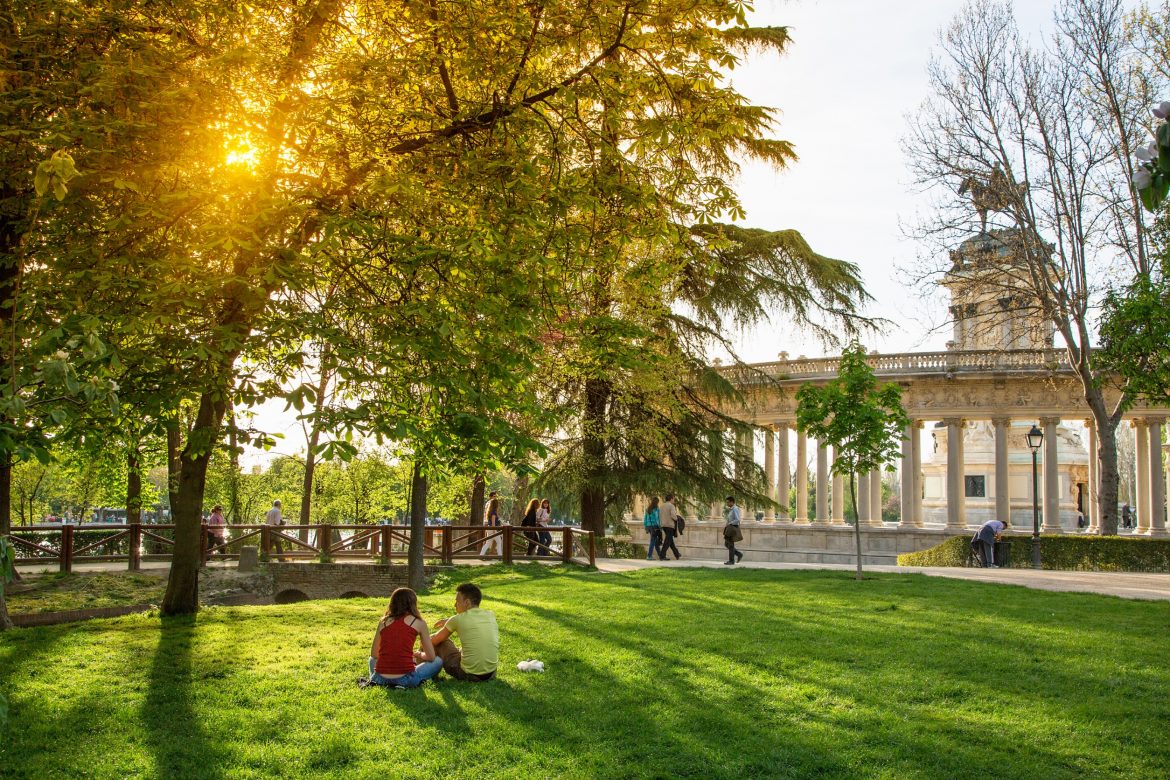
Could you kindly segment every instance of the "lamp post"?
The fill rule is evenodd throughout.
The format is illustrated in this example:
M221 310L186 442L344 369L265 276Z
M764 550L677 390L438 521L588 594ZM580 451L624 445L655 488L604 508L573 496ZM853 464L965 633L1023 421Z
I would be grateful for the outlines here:
M1033 530L1031 555L1033 568L1040 569L1041 565L1040 521L1038 497L1038 452L1043 443L1044 436L1043 432L1037 425L1033 425L1030 431L1025 435L1028 446L1031 450L1032 457L1033 495Z

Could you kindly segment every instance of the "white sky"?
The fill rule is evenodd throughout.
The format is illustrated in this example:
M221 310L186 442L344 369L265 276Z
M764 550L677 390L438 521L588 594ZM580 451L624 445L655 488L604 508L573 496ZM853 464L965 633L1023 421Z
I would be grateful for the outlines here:
M926 67L941 31L965 4L964 0L798 0L787 2L758 0L753 24L789 26L793 42L785 55L754 55L733 74L734 85L754 102L781 109L778 136L794 143L800 161L778 173L759 165L744 169L738 188L748 213L744 224L767 229L797 228L817 252L859 264L866 288L876 300L867 313L893 321L884 334L868 340L867 347L884 352L928 351L945 348L950 329L932 332L945 318L945 299L937 295L926 301L902 281L900 270L909 266L924 249L905 236L916 215L930 209L930 197L912 190L910 173L899 143L911 115L927 95ZM763 327L739 340L740 355L751 362L775 360L780 350L811 356L825 354L820 344L779 327ZM1014 4L1018 25L1027 36L1043 35L1049 30L1054 0L1018 0Z
M906 119L927 95L926 67L940 31L964 5L964 0L758 0L750 21L757 26L789 26L793 42L784 56L753 54L732 74L735 86L755 103L781 109L778 137L794 142L800 160L781 173L759 165L745 167L737 185L747 211L746 225L768 229L797 228L818 253L858 263L874 303L866 313L892 321L886 332L865 344L884 353L941 350L950 336L947 329L935 330L945 318L945 300L937 295L925 300L901 281L901 273L923 250L905 235L916 214L930 209L930 198L914 192L899 141L908 128ZM775 360L782 349L794 356L825 354L821 344L777 324L741 335L737 349L748 362ZM245 463L267 462L274 454L303 452L305 444L299 423L276 402L262 408L254 423L263 429L287 437L270 453L250 453ZM1049 29L1054 0L1016 0L1015 11L1022 32L1031 35L1045 34Z

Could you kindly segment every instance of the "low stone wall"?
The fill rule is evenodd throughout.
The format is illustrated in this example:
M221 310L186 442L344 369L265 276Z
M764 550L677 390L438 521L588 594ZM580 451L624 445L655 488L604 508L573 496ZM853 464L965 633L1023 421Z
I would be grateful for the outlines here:
M292 603L300 600L357 597L389 596L395 588L408 585L408 570L406 565L296 563L270 562L268 566L273 582L273 595L276 603ZM431 577L444 567L428 566L424 569L425 576Z
M741 527L744 538L737 546L750 560L769 562L855 564L855 543L852 526L805 525L744 521ZM896 565L898 554L928 549L954 536L970 536L974 531L957 533L943 529L904 529L892 526L867 526L862 528L862 558L864 564ZM687 521L684 534L675 541L683 556L699 559L722 560L728 555L722 537L723 522ZM648 535L639 523L627 521L633 543L648 545Z

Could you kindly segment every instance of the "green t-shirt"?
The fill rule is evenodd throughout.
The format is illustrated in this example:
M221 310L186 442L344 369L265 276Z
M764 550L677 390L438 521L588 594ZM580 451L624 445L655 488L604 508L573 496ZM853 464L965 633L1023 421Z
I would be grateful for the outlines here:
M458 636L461 644L461 667L467 673L481 675L496 671L498 663L499 636L496 618L493 612L476 607L450 618L444 626Z

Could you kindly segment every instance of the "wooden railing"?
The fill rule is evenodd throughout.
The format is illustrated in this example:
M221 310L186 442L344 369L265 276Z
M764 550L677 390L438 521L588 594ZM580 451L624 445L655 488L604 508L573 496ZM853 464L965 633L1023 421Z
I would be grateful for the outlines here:
M204 564L209 560L235 560L245 545L255 546L266 559L331 561L358 559L388 563L406 560L412 533L410 526L382 525L333 525L329 524L272 526L261 524L202 526L201 535ZM143 561L169 561L173 555L174 524L111 524L97 523L29 528L13 528L9 537L17 552L17 564L57 564L62 572L72 571L74 563L127 562L128 570L139 570ZM531 529L506 525L502 526L426 526L423 541L424 557L450 564L457 560L550 560L594 566L597 560L593 533L571 526L553 526ZM548 545L540 542L541 532L552 538ZM221 540L213 532L225 529L227 539Z
M952 350L937 352L875 354L867 356L867 362L878 375L907 375L932 373L1006 371L1070 371L1065 350L1055 348L1039 350ZM840 357L820 357L816 358L800 358L753 364L747 369L725 368L726 372L733 373L745 383L752 383L751 371L762 373L769 381L777 381L837 376Z

